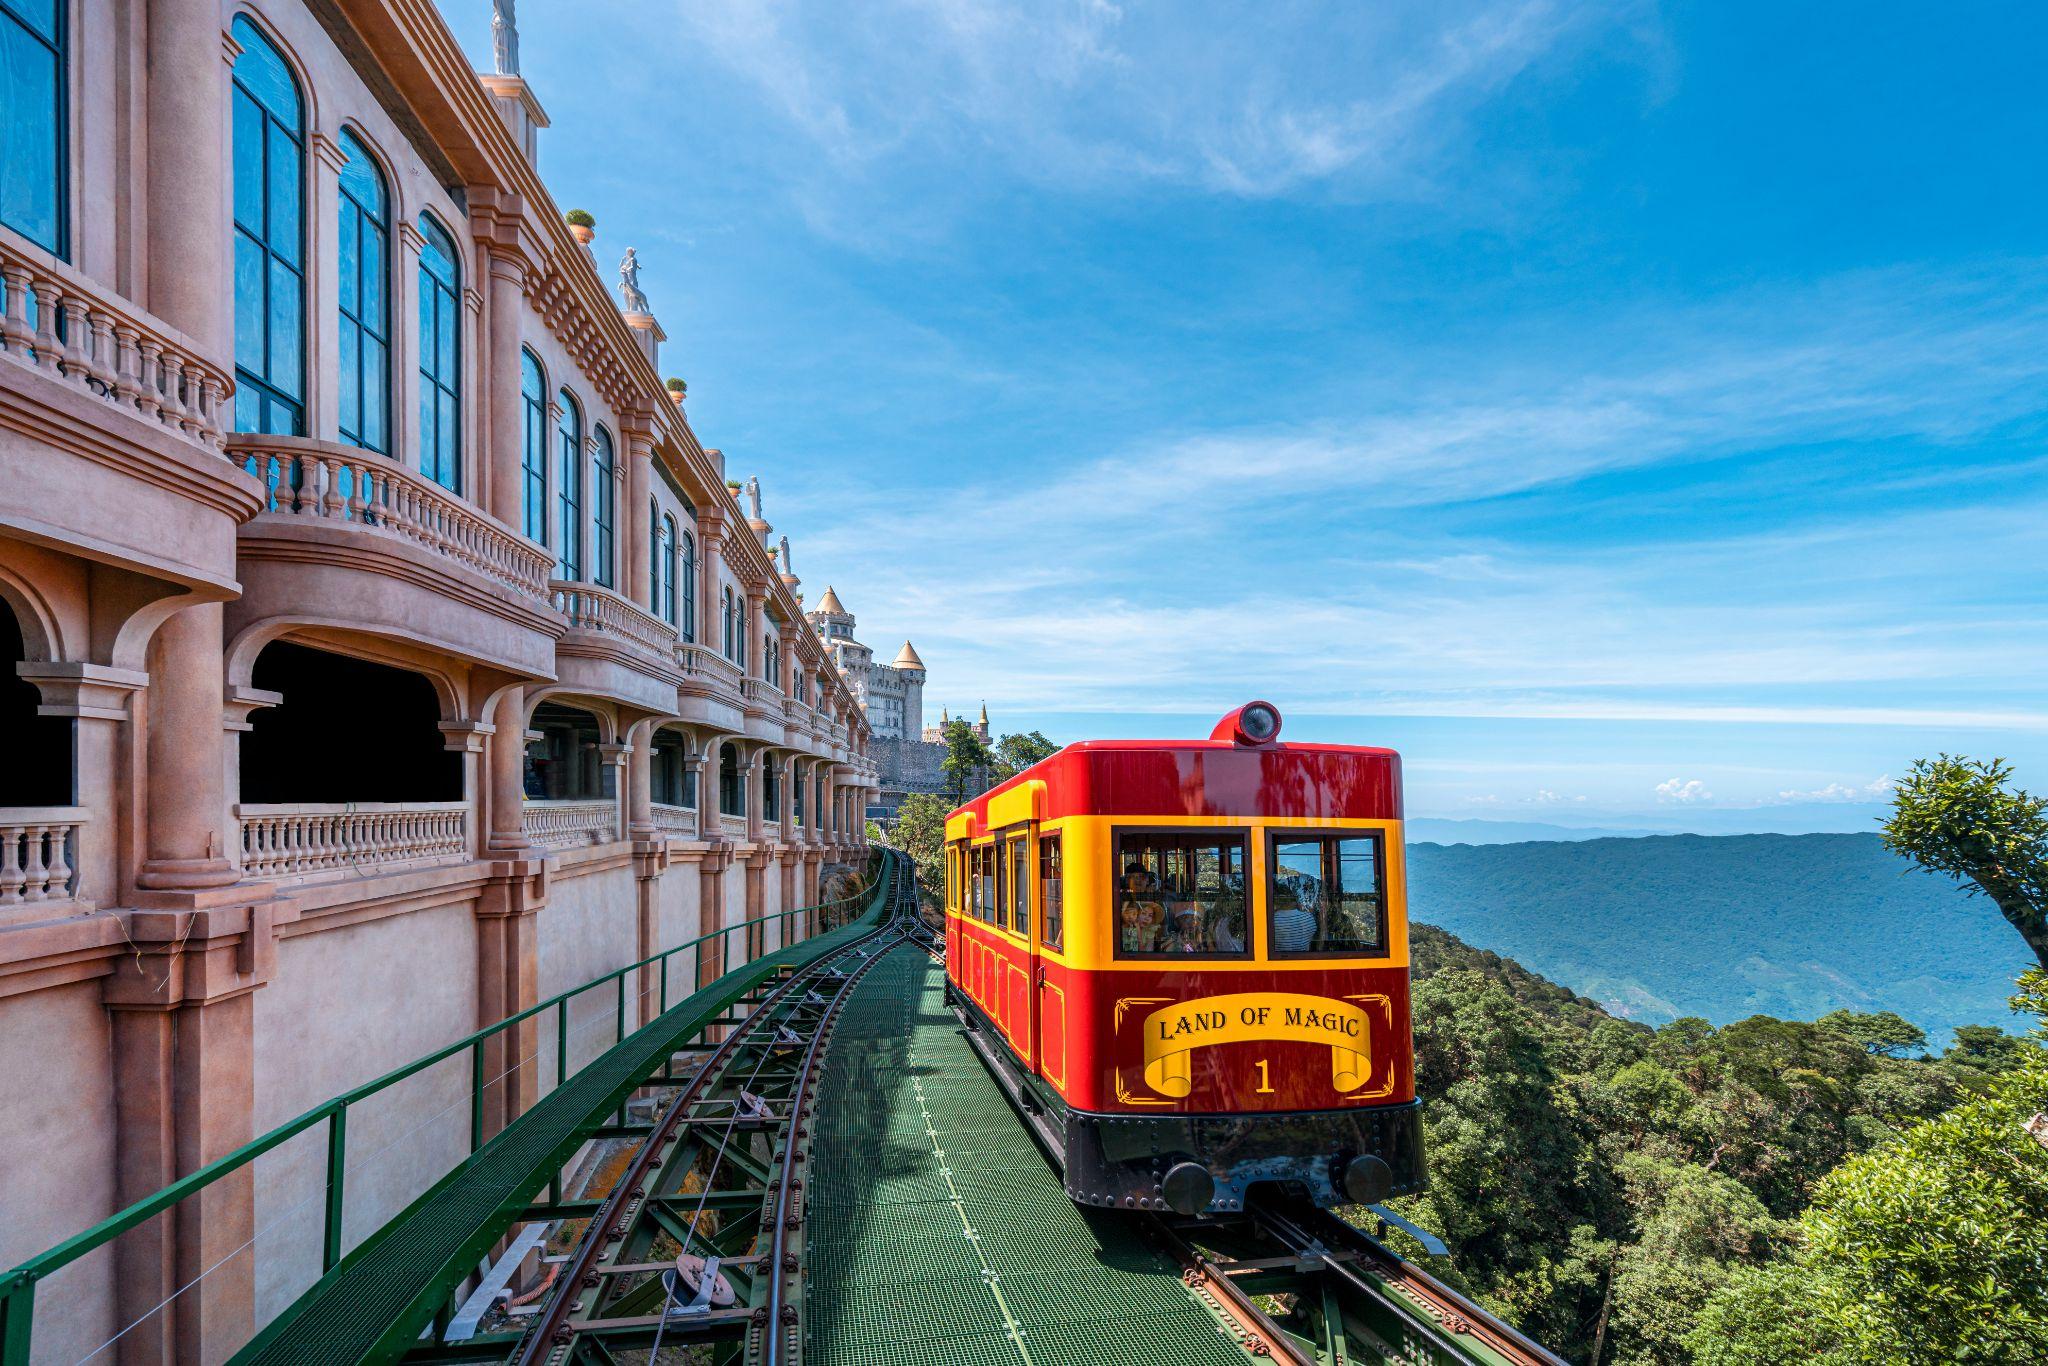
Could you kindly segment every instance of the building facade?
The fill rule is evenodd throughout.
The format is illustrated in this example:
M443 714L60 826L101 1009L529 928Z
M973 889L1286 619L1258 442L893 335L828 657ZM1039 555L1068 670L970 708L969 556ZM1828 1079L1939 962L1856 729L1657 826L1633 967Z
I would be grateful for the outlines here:
M787 559L659 377L660 331L629 259L615 300L585 229L567 224L535 168L546 113L518 71L516 34L501 26L497 72L477 74L432 6L392 0L62 0L0 7L9 66L0 215L0 1045L0 1267L56 1243L329 1097L569 987L728 923L759 920L763 948L780 942L778 913L812 901L825 868L857 857L875 771L861 689L804 620ZM36 1297L37 1353L75 1361L119 1335L108 1360L219 1361L318 1275L321 1250L293 1232L320 1191L319 1154L290 1146L67 1269ZM352 1118L368 1169L347 1186L350 1242L377 1227L468 1149L467 1079L423 1072L397 1112ZM530 1105L555 1040L516 1030L499 1036L487 1129Z

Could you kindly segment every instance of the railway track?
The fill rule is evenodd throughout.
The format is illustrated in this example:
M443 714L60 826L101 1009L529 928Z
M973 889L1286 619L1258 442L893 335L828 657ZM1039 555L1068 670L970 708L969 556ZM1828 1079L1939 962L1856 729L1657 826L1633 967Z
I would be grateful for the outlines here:
M841 1007L864 975L908 930L900 913L892 913L880 926L814 962L787 972L699 1059L642 1135L623 1172L592 1208L564 1207L588 1218L541 1311L508 1359L522 1366L559 1366L612 1359L621 1350L650 1350L659 1344L724 1344L748 1362L780 1366L789 1359L800 1319L804 1175L815 1077ZM908 874L899 860L888 903L899 910L908 892Z

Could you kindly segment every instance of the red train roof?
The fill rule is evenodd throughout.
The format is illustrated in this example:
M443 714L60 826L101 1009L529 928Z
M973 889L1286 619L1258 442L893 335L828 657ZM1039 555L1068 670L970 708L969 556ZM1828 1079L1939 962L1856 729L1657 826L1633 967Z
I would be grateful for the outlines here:
M972 811L985 828L989 798L1034 778L1047 783L1045 819L1077 815L1188 816L1242 817L1280 815L1352 819L1402 819L1400 756L1391 749L1321 744L1238 745L1225 741L1119 740L1076 742L955 810L954 815Z

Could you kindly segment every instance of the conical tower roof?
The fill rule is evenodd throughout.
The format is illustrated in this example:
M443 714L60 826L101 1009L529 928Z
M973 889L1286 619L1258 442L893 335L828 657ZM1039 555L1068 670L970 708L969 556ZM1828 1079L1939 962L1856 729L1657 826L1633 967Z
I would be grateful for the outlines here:
M820 600L816 610L821 613L827 613L845 615L846 610L838 597L833 587L828 585L823 596Z
M892 662L894 667L923 669L927 666L907 639Z

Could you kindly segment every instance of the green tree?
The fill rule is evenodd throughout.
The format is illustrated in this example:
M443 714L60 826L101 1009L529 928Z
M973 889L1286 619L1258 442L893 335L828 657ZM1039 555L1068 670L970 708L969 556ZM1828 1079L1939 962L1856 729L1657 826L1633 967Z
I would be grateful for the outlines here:
M1816 1022L1821 1027L1833 1030L1857 1041L1870 1054L1897 1058L1905 1056L1909 1051L1923 1049L1926 1042L1925 1032L1893 1012L1885 1011L1868 1014L1839 1009L1821 1016Z
M998 781L1004 780L1045 759L1057 752L1059 747L1038 731L1026 733L1003 735L993 748Z
M930 794L915 793L907 795L898 809L894 833L896 843L913 861L920 890L928 900L935 902L943 898L943 866L944 824L948 807L939 797Z
M967 722L955 720L947 722L941 735L947 751L940 762L947 793L955 804L986 789L995 759L989 747Z
M1945 754L1933 760L1918 760L1894 792L1893 813L1883 828L1885 845L1930 870L1970 884L1971 893L1988 895L2033 951L2041 967L2048 970L2048 801L2007 785L2013 770L2003 759L1982 762Z

